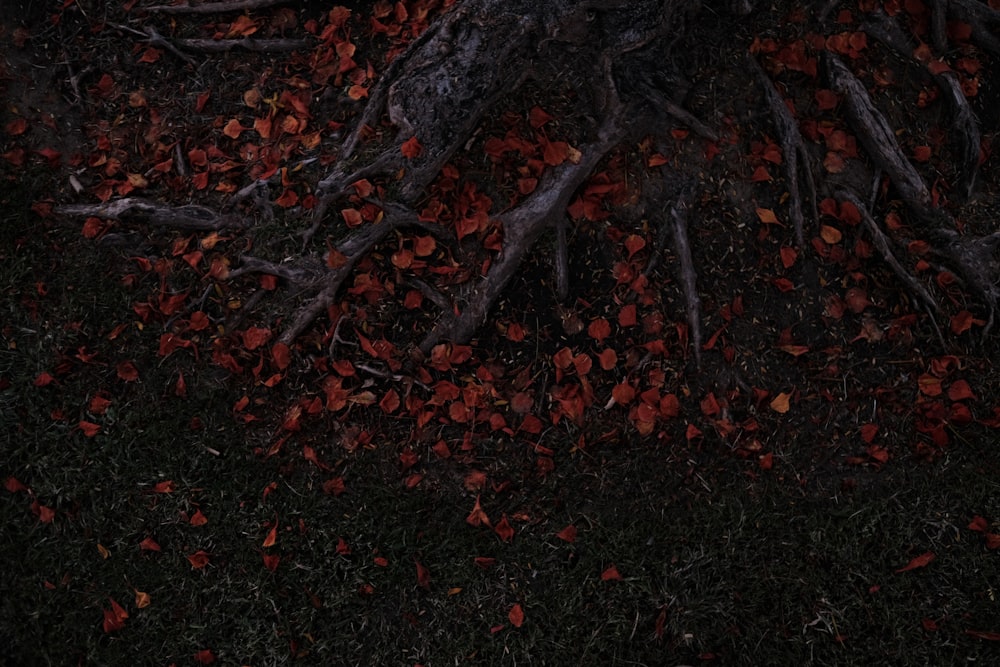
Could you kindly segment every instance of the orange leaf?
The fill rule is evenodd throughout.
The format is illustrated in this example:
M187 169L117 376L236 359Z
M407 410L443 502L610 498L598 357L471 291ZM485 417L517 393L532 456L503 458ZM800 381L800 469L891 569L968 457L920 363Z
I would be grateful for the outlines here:
M908 564L894 571L900 573L925 567L930 563L935 560L936 556L933 552L928 551L910 560Z
M833 245L839 243L842 239L842 233L834 227L827 225L822 225L820 232L820 237L828 244Z
M223 134L232 139L237 139L244 130L248 129L242 125L238 119L234 118L227 122L227 123L223 129Z
M765 224L776 224L780 225L773 210L762 208L757 208L756 213L760 221Z
M151 598L149 594L143 591L135 590L135 603L137 608L142 609L148 607L151 603Z
M779 413L783 414L788 412L790 408L790 394L786 392L780 392L770 403L771 409Z
M517 628L521 627L524 621L524 613L521 605L516 603L510 610L508 614L508 618L513 626Z

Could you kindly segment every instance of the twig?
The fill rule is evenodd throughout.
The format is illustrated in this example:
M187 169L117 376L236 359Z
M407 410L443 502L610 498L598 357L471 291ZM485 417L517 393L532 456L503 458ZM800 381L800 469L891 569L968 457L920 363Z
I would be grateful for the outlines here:
M226 0L218 2L210 2L194 5L159 5L143 8L147 12L167 14L205 14L241 11L270 7L286 3L289 0Z

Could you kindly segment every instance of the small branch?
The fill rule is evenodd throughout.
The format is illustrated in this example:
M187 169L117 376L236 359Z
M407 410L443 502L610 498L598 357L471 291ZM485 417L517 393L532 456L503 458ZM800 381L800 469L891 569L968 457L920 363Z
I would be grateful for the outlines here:
M309 40L301 39L258 39L245 37L238 39L177 39L176 43L181 47L191 50L209 53L217 53L226 52L239 48L255 52L284 52L310 48L312 44Z
M555 266L556 288L556 294L559 301L562 302L568 298L569 290L568 248L566 235L567 221L565 216L561 216L556 219L554 224L556 231Z
M837 192L837 198L851 202L861 214L862 220L872 237L875 245L879 252L900 279L904 282L911 292L922 300L932 314L940 312L940 307L935 299L915 277L901 265L891 248L891 241L871 215L866 205L852 193L842 190Z
M240 220L231 215L221 215L206 207L195 205L172 207L136 197L129 197L100 204L74 204L55 207L55 213L71 216L93 216L118 220L133 218L149 224L169 228L199 231L215 231L242 224Z
M194 5L159 5L143 8L139 8L149 12L167 14L207 14L233 12L264 8L284 4L289 0L225 0L218 2L210 2Z
M701 304L696 285L696 272L687 230L688 224L687 214L691 204L692 190L688 188L680 194L677 201L671 206L670 214L674 243L674 248L679 260L678 276L685 297L687 318L690 330L690 339L697 367L701 368L702 333L701 328Z

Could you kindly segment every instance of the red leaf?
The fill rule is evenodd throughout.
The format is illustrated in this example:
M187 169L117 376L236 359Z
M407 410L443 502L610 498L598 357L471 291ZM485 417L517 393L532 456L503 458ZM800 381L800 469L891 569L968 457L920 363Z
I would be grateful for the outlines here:
M175 488L175 483L171 480L167 480L156 483L152 489L154 493L170 493L174 492Z
M189 524L196 527L204 525L208 523L207 517L199 509L190 517Z
M126 610L118 603L114 599L109 597L112 609L108 610L104 610L103 631L107 633L121 630L124 626L124 622L129 616Z
M817 108L822 111L834 109L837 106L838 98L836 94L830 90L826 89L821 89L816 91L815 95L815 99L817 103Z
M280 555L263 553L262 558L265 568L272 573L276 571L281 559Z
M411 159L418 157L422 153L423 147L415 135L401 145L401 151L404 157Z
M140 550L145 551L151 551L160 552L161 548L159 544L151 537L147 537L139 543Z
M499 536L502 541L507 542L511 541L515 533L507 518L506 514L503 514L501 519L494 529L494 532Z
M481 569L488 569L496 563L496 559L491 557L475 557L474 560L475 565Z
M611 334L611 329L610 324L605 318L599 318L592 321L588 327L588 335L600 343Z
M31 508L32 512L37 516L40 522L45 524L52 523L55 517L56 513L52 508L42 505L41 505L37 499L32 501Z
M508 618L513 626L517 628L521 627L524 621L524 613L521 605L516 603L510 610L508 614Z
M483 525L489 527L491 524L489 518L481 507L479 495L477 497L474 507L466 518L466 522L470 525L476 527Z
M209 556L204 550L198 550L198 551L186 557L189 561L193 569L203 569L209 562Z
M967 381L960 379L952 383L948 390L948 398L952 401L959 401L967 399L976 400L976 398L971 389Z
M124 381L129 382L137 380L139 376L137 369L132 361L125 361L118 364L116 370L118 378Z
M208 649L203 649L194 654L193 659L200 664L208 665L212 664L216 661L216 657L212 651Z
M894 571L900 573L925 567L934 560L935 560L936 556L933 552L928 551L910 560L908 564Z
M577 535L577 528L572 524L570 524L556 534L556 537L568 543L572 543L575 542Z
M415 563L418 585L426 590L430 590L430 581L431 577L429 571L420 561L415 559Z
M279 342L272 346L271 351L272 359L278 369L283 370L287 368L290 363L290 349L285 343Z
M35 378L33 384L37 387L45 387L54 382L54 378L49 372L44 371Z
M274 546L276 544L277 536L278 522L276 521L266 536L262 544L262 547L266 548Z
M529 123L533 129L538 129L547 123L553 120L553 116L552 116L538 106L534 106L529 112Z
M28 493L29 489L17 479L12 476L8 476L5 480L4 486L8 492L13 493L24 491Z
M971 630L968 629L963 632L971 637L988 641L1000 641L1000 632Z
M95 437L100 431L100 425L85 420L81 420L78 425L82 433L87 437Z
M251 327L242 333L243 344L246 349L251 351L255 350L265 344L272 336L270 329L257 327Z
M981 516L975 515L967 527L968 529L979 532L985 532L989 529L989 524L987 520Z
M614 581L621 580L622 577L617 569L616 565L612 564L602 572L601 577L601 581Z
M985 533L986 544L987 548L991 550L995 550L1000 548L1000 534L990 533Z

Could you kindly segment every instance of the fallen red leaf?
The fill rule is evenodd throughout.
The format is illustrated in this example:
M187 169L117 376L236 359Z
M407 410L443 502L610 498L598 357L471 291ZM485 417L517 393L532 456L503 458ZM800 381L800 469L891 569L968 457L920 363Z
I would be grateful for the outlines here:
M423 147L415 135L401 145L401 151L404 157L409 159L413 159L417 157L422 153Z
M520 603L515 603L508 613L508 618L513 626L517 628L521 627L524 621L524 613Z
M147 537L140 542L139 546L141 550L146 551L151 551L160 552L161 548L159 544L151 537Z
M430 582L431 576L429 571L420 561L415 559L416 572L418 585L426 590L430 590Z
M507 542L511 541L515 533L507 518L506 514L503 514L501 519L494 529L494 532L499 536L502 541Z
M209 563L210 557L204 550L199 550L187 557L193 569L202 569Z
M114 599L109 597L112 609L103 611L103 632L108 633L118 631L124 627L124 622L129 616L126 610L118 603Z
M556 537L568 543L572 543L575 542L577 535L577 529L574 525L570 524L557 533Z
M615 564L611 564L602 572L601 577L601 581L614 581L621 580L622 578Z
M479 496L478 495L473 508L466 518L467 523L475 527L482 525L489 527L491 524L488 517L481 507Z
M900 573L925 567L930 563L935 560L936 556L933 552L928 551L910 560L908 564L894 571Z
M203 649L194 654L193 659L200 664L208 665L212 664L216 661L216 657L212 651L208 649Z

